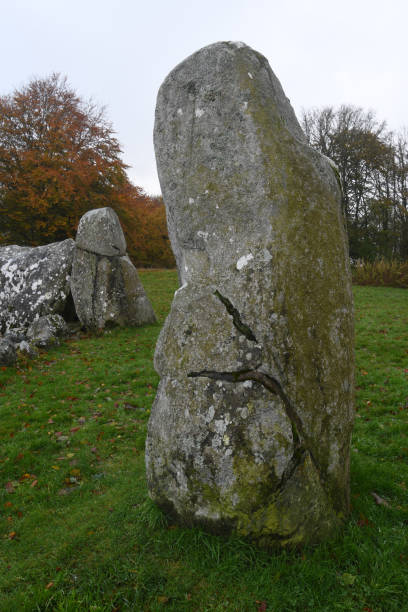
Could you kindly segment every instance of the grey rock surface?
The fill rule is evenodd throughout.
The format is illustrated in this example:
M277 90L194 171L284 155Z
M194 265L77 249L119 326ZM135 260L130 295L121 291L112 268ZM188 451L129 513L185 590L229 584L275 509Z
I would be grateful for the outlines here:
M14 366L17 360L17 355L15 345L9 338L5 337L0 339L0 366Z
M155 367L161 379L149 422L146 449L147 478L150 497L182 524L198 524L216 531L234 530L265 545L298 545L331 537L349 510L349 446L354 415L353 394L353 308L347 244L338 182L329 161L308 146L289 102L265 58L242 43L223 42L202 49L177 66L165 80L158 94L155 125L155 151L172 244L182 281L156 346Z
M30 343L37 347L45 348L59 343L59 338L60 338L68 334L68 327L63 317L57 314L52 315L45 315L34 321L29 327L27 331L27 338Z
M97 209L88 213L80 220L72 271L71 286L76 312L82 324L91 329L100 329L110 324L137 326L157 322L150 302L141 283L136 270L126 253L126 246L118 216L110 209ZM109 249L104 242L104 234L111 237L122 236L123 240L115 240L120 247L121 255L109 254ZM92 250L97 247L98 243L103 246L96 251ZM103 232L99 240L97 238L98 232ZM82 223L86 217L86 224Z
M28 357L33 358L37 356L38 352L36 346L32 343L26 340L23 340L16 345L17 350L21 353L26 355Z
M17 345L21 342L26 340L26 335L27 331L26 329L16 328L6 333L5 337L16 345Z
M89 211L82 216L79 223L76 238L76 247L89 251L96 254L109 256L120 255L125 255L126 251L126 243L123 231L118 217L114 210L108 206L104 208L94 209Z
M36 247L21 247L16 245L0 248L0 330L3 334L14 328L21 327L25 328L36 319L43 315L63 312L70 290L70 276L74 247L74 242L71 238L64 241Z

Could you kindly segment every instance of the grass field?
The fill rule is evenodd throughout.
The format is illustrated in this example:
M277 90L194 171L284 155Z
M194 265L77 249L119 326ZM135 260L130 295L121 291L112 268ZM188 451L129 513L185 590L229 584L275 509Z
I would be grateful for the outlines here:
M151 362L155 343L177 283L174 271L143 271L140 275L160 320L158 325L135 329L114 329L101 336L71 340L16 369L0 369L0 611L160 611L323 611L408 612L408 291L401 289L355 287L357 341L357 415L352 447L352 514L338 540L312 549L267 553L235 537L225 538L173 526L147 499L144 469L144 441L146 426L158 379Z

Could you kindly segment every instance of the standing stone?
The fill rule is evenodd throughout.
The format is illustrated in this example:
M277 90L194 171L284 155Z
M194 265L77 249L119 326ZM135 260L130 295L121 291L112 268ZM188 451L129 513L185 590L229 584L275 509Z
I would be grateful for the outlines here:
M89 211L82 217L78 227L72 273L71 286L76 312L82 324L91 329L102 329L106 324L131 325L142 325L157 322L149 300L146 295L135 268L126 253L126 241L118 217L112 208L102 208Z
M70 293L70 277L74 247L74 242L71 238L61 242L35 247L25 247L14 245L0 248L0 332L5 333L14 328L25 328L41 316L50 314L63 313Z
M338 182L330 161L309 147L289 102L265 58L242 43L219 43L201 49L172 70L160 89L156 108L155 143L158 171L167 212L169 231L182 280L156 347L155 366L161 380L149 422L146 450L147 477L150 497L182 524L203 526L218 532L234 530L267 546L312 543L331 536L349 511L349 449L353 418L353 308L347 244Z

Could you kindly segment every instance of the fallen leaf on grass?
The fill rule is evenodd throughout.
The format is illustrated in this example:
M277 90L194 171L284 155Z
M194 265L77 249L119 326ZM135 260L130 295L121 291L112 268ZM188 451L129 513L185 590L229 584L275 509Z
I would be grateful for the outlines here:
M38 483L38 480L37 479L35 480L31 483L30 488L31 488L35 487Z
M50 589L54 584L54 582L52 581L48 583L45 588L48 589Z
M390 504L384 499L374 492L371 492L372 497L373 497L376 504L388 507L390 507Z
M10 532L7 536L7 538L11 540L14 539L15 539L16 535L17 535L15 531Z
M10 481L6 483L5 488L8 494L9 493L13 493L15 492L15 488L12 482Z
M366 518L363 514L360 514L360 517L358 521L357 520L357 524L359 527L370 526L368 527L373 527L373 523Z
M165 596L158 596L157 599L158 603L160 603L165 604L169 602L169 598Z

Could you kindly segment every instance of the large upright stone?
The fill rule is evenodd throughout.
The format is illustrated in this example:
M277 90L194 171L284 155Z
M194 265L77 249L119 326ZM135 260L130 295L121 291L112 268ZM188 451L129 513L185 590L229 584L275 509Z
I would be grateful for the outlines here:
M71 238L61 242L35 247L25 247L14 245L0 248L0 332L5 333L11 329L23 327L25 328L41 316L64 312L70 291L70 277L74 247L74 242Z
M126 253L126 242L117 214L110 208L102 208L89 211L80 219L76 239L76 246L73 263L71 283L71 289L77 315L83 325L91 329L102 329L106 324L129 325L142 325L155 322L156 320L151 304L144 290L135 268Z
M156 108L155 142L158 170L167 213L170 235L182 280L156 347L155 365L161 380L149 423L146 452L148 486L151 498L183 524L200 524L216 531L234 530L267 545L284 545L319 541L333 534L349 510L349 448L353 419L353 310L347 246L338 181L329 160L309 147L287 98L264 57L244 44L221 42L202 49L177 66L161 85Z

